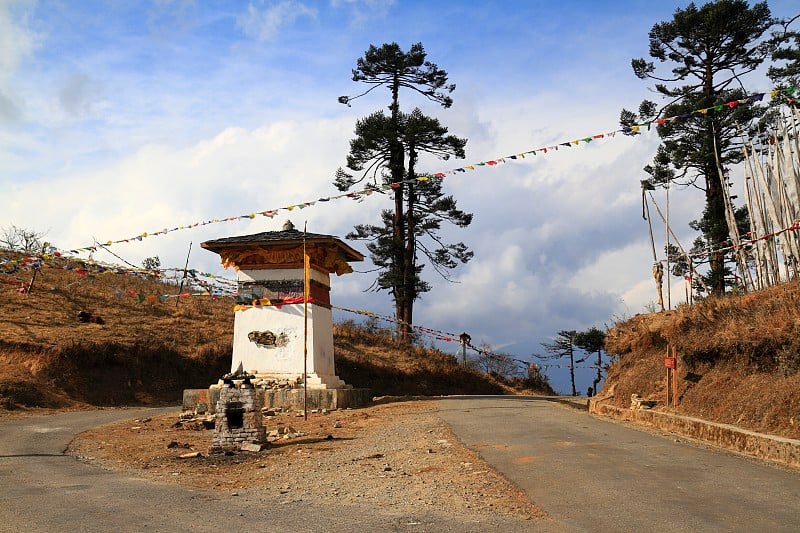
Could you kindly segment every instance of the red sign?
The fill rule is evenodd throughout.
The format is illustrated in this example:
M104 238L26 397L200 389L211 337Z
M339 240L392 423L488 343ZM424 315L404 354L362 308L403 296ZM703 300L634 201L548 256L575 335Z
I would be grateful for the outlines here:
M664 364L666 368L668 368L672 369L676 368L676 358L672 357L665 357L664 360Z

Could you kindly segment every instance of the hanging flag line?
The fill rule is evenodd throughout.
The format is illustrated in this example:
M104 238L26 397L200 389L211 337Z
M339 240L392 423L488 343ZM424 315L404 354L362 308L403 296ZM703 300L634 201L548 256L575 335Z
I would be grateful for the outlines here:
M422 334L430 336L448 342L459 342L459 335L439 330L411 324L408 324L404 321L367 310L356 310L338 306L331 305L331 308L365 316L373 317L395 324L407 325L414 330Z
M746 105L761 101L767 93L756 93L747 97L673 116L624 127L610 132L591 135L507 156L479 162L442 172L428 173L406 180L380 185L370 185L359 191L350 192L277 208L222 218L215 218L200 222L161 229L153 232L145 232L125 239L111 240L94 245L66 250L67 253L75 254L86 251L92 252L97 251L98 246L111 246L117 244L141 241L145 238L187 229L192 229L212 224L250 219L254 219L259 215L272 218L280 211L292 211L313 206L320 202L327 202L345 198L360 199L376 192L399 188L404 184L433 179L442 179L449 175L473 171L480 167L494 167L512 160L524 159L526 155L546 154L550 151L556 151L561 147L570 147L608 138L614 138L616 133L639 134L643 130L650 131L653 124L659 125L673 122L696 115L705 115L712 111L721 112L742 105ZM776 89L768 93L772 99L782 94L789 96L794 94L798 89L794 86L782 89Z
M169 271L184 272L183 268L171 268L155 270L133 269L110 264L64 257L57 253L40 256L25 256L15 260L0 256L0 273L10 275L22 269L27 270L45 267L69 271L81 276L94 277L94 274L111 273L126 275L147 275L155 277L163 277L163 272ZM180 298L208 296L213 299L235 296L235 292L221 292L215 293L210 289L200 292L182 292L178 294L146 294L134 289L124 291L115 286L116 299L121 299L124 295L137 297L138 303L150 303L163 302L172 298ZM258 307L273 306L279 309L284 305L303 303L304 297L295 297L275 300L264 298L254 300L251 305L238 304L234 306L234 312ZM417 325L408 324L411 328L419 333L448 342L460 342L459 335L440 330ZM357 310L331 305L334 309L377 318L391 323L407 324L403 321L368 310ZM507 358L524 365L536 364L532 361L516 359L506 354L499 354L479 348L467 341L466 346L482 355ZM24 284L28 282L15 277L7 280L0 279L0 283L12 285ZM57 264L58 259L74 261L82 264L75 266ZM213 279L236 285L236 281L207 274ZM570 365L538 364L541 367L571 368ZM573 366L577 368L599 368L596 366ZM195 269L186 270L200 275ZM194 280L201 284L203 280ZM309 303L313 303L313 299L309 298Z
M531 361L527 361L515 358L510 355L506 354L493 352L482 348L476 347L469 342L465 345L478 353L478 354L483 355L492 359L498 359L502 360L505 359L510 360L516 362L525 366L534 365L536 364Z
M776 237L788 232L800 230L800 219L785 228L766 234L754 239L741 240L740 245L731 244L730 239L713 246L708 247L707 249L690 252L673 254L672 257L680 258L685 256L702 258L710 255L715 252L741 251L745 251L753 246L760 241L765 241ZM751 236L753 232L747 232L746 235ZM667 259L663 259L659 261L665 263Z
M526 366L531 365L546 368L585 368L592 369L603 368L596 365L571 365L539 363L517 359L507 354L502 354L489 351L475 346L467 341L466 346L478 353L493 358L503 358L511 360ZM419 332L437 339L449 342L460 342L459 335L435 329L409 324L410 327ZM333 305L332 308L356 314L377 318L391 323L400 324L405 324L405 322L394 318L367 310L356 310Z
M276 307L277 309L281 309L283 305L288 305L310 303L314 304L314 300L311 296L306 300L304 296L294 297L276 298L270 299L265 297L252 300L251 304L238 304L233 307L234 312L248 310L248 309L266 307Z
M577 368L594 369L598 369L605 370L605 367L600 367L596 365L573 365L551 364L538 364L539 367L548 368Z
M206 296L210 297L213 301L221 297L227 297L225 294L213 293L207 290L200 292L187 292L185 291L178 294L148 294L131 289L124 292L117 288L115 288L117 299L121 299L123 295L136 296L139 304L146 302L152 304L159 302L164 302L169 299L174 298L186 298Z
M167 279L166 272L187 272L191 277L193 282L209 291L224 294L236 292L238 286L237 281L192 269L170 268L152 270L127 267L91 260L86 260L63 255L59 252L47 253L38 256L30 255L13 258L6 256L0 256L0 274L11 275L21 270L28 271L43 268L50 268L60 270L70 271L78 275L93 278L96 274L111 273L126 275L132 275L140 277L163 278Z
M547 368L551 367L556 368L576 368L605 369L597 365L566 365L560 364L538 363L531 361L527 361L515 358L508 354L498 353L476 347L470 343L467 343L467 346L482 355L495 359L506 359L511 360L523 365L527 366Z
M624 127L607 133L601 133L588 136L508 156L485 161L443 172L428 174L429 177L443 178L448 174L462 173L480 166L495 166L501 163L506 163L508 159L513 160L524 157L529 154L535 156L537 152L545 154L549 151L556 151L561 147L569 147L602 139L615 137L616 133L631 134L641 134L643 129L650 131L653 124L658 125L675 122L696 115L706 115L712 111L721 112L727 109L732 109L740 105L746 105L762 101L767 93L755 93L742 99L734 100L724 103L674 116L656 119L651 121ZM787 88L774 90L768 93L773 99L782 94L789 96L797 92L797 87L793 86Z

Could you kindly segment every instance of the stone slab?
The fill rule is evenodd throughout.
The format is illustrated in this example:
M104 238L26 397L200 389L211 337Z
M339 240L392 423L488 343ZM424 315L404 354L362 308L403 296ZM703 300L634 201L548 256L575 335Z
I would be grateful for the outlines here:
M351 389L308 389L307 409L326 409L330 410L363 407L370 404L372 400L371 389L357 388ZM297 410L303 410L304 398L303 389L281 389L275 390L265 389L257 391L263 397L263 407L268 408L279 408ZM202 403L206 411L213 414L219 397L219 389L215 388L207 389L187 389L183 391L183 411L193 411Z
M263 445L256 443L245 442L241 444L240 449L241 451L254 452L259 452L263 450Z
M609 405L601 402L590 401L589 409L590 413L628 421L653 427L706 442L715 446L743 454L800 469L800 440L754 432L733 426L656 410L637 410Z

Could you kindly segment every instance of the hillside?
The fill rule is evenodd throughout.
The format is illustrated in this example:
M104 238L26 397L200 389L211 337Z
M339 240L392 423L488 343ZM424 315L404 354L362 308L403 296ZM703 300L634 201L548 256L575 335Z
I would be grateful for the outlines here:
M29 283L33 271L20 266L20 255L4 251L0 256L0 373L0 407L11 409L19 407L65 407L87 405L118 405L179 403L184 388L205 388L230 369L233 322L232 299L203 296L163 299L158 296L178 293L178 288L139 273L105 270L64 258L49 258L38 272L30 294L17 290ZM349 321L335 327L336 366L339 376L356 387L370 388L375 395L499 394L516 392L507 382L461 368L452 356L434 350L398 345L386 333L368 333ZM101 318L100 322L81 322L77 316L82 312Z
M681 305L676 310L637 316L615 325L609 332L605 348L615 359L608 371L603 394L614 393L608 401L617 406L628 407L633 393L645 398L660 400L656 408L772 434L800 438L800 281L791 282L745 295L710 298L691 306ZM680 405L677 409L665 406L665 358L669 343L677 349Z

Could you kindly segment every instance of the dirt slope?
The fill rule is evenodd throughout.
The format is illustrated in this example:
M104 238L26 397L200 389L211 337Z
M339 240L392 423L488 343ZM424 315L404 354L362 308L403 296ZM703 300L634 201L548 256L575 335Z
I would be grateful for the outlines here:
M632 394L660 401L656 409L674 410L662 404L665 397L665 358L668 345L675 346L678 355L679 393L680 404L675 412L772 434L800 438L800 282L793 282L745 295L710 298L691 307L684 305L673 311L638 316L614 326L609 332L606 343L607 351L618 358L609 369L604 391L615 390L609 402L627 408Z
M118 405L179 403L184 388L205 388L229 370L233 330L233 301L229 298L196 297L160 299L161 295L178 293L178 287L137 273L103 270L98 266L55 257L45 260L29 293L18 290L29 283L34 273L19 254L0 251L0 354L0 407L78 407L82 405ZM336 326L337 372L345 381L357 387L371 388L375 395L432 395L462 393L497 394L516 392L505 382L461 368L453 357L438 351L395 344L384 330L369 333L349 322ZM79 321L81 311L100 318L102 323Z

